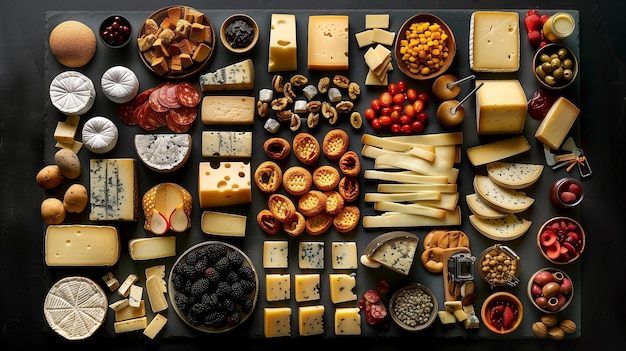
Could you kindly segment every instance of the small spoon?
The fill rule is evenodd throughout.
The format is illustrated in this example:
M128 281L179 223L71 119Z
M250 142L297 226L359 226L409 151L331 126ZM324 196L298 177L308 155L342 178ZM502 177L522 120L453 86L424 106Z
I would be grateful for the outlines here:
M451 82L446 84L447 89L451 89L456 85L458 85L464 82L475 78L475 75L471 75L456 81L455 82Z

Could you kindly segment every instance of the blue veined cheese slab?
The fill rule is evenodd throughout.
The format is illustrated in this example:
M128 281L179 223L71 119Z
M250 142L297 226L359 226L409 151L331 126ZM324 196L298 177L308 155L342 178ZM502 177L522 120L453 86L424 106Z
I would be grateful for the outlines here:
M137 163L135 159L131 158L119 158L115 159L90 159L90 204L91 208L90 212L89 219L95 221L134 221L138 219L138 190Z
M244 131L202 131L202 157L227 157L248 158L252 156L252 132Z

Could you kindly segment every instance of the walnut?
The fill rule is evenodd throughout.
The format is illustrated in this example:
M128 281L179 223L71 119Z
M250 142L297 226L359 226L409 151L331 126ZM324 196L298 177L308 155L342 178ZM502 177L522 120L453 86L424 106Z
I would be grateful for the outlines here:
M354 100L360 95L361 91L360 86L355 82L350 82L349 86L348 87L348 94L350 99Z
M337 74L333 78L333 84L338 87L341 88L348 88L349 86L350 80L345 76Z
M272 79L272 86L274 90L280 93L281 93L284 91L283 78L281 75L274 75Z
M564 331L561 327L557 326L553 326L548 329L548 335L552 338L556 340L560 340L564 338Z
M291 83L288 82L284 84L283 88L284 96L288 99L290 103L293 103L297 97L294 91Z
M315 128L319 123L319 113L315 112L309 112L307 119L307 126L311 129Z
M348 113L352 112L354 105L351 101L341 101L337 103L335 107L338 113Z
M290 78L290 84L294 87L299 87L304 85L308 83L308 78L303 75L299 74L297 74Z
M557 324L557 318L555 315L547 314L546 314L541 317L541 322L545 324L547 327L551 327Z
M321 113L323 117L327 119L331 118L333 113L332 109L335 109L328 102L324 101L321 106Z
M258 101L257 104L257 113L259 116L260 117L267 117L268 113L269 107L268 103L260 101Z
M318 89L319 93L324 94L327 92L330 86L330 78L328 77L324 77L320 79L318 83Z
M301 120L300 116L296 113L293 113L291 117L290 124L289 128L290 128L291 131L296 131L300 129L301 125Z
M307 111L307 112L311 112L316 113L320 111L322 104L321 102L317 100L313 100L313 101L308 102L306 107Z
M569 319L565 319L560 322L560 327L562 328L565 333L570 334L575 332L577 327L575 322Z
M286 109L289 103L288 99L285 97L280 97L282 98L277 98L272 100L271 105L272 110L277 111L282 111Z
M536 337L545 338L548 334L547 326L543 323L539 321L532 324L532 330Z
M276 111L275 116L276 114L276 119L280 122L290 122L293 114L295 114L290 110L284 110L280 111Z

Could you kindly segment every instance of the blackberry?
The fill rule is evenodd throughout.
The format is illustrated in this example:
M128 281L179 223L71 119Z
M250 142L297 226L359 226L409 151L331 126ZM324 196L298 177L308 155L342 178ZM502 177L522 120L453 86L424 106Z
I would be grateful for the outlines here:
M221 277L221 273L213 267L209 267L205 269L204 274L211 282L215 284L219 282Z
M231 284L231 288L232 292L231 291L231 296L235 301L240 302L245 298L245 292L243 287L240 282L239 283L238 281Z
M223 299L232 295L232 291L231 287L229 283L224 281L220 281L222 282L219 282L215 293L217 294L218 298Z
M237 251L231 251L231 252L227 254L227 256L233 268L237 268L241 266L243 264L244 260L244 258L242 254Z
M189 315L189 314L185 316L185 318L189 324L195 327L197 327L201 325L202 324L202 320L198 319L198 317L191 315Z
M221 312L211 312L205 317L203 321L203 325L207 327L218 328L220 328L226 326L227 320L226 316Z
M231 269L231 264L228 258L226 257L221 257L216 263L215 261L214 268L217 270L221 272L226 272Z
M252 310L254 306L252 305L254 304L252 299L248 298L245 298L241 304L241 309L243 313L250 313Z
M251 281L256 281L255 274L252 268L248 266L240 266L237 271L240 276L240 277L245 278Z
M204 294L202 297L202 304L204 304L209 312L221 310L222 306L221 302L218 297L215 293L210 293L212 294Z
M209 265L208 262L209 261L205 258L201 258L197 260L197 261L194 265L195 270L198 272L203 273Z
M255 290L256 288L256 284L254 281L246 279L243 279L239 281L239 282L243 289L245 294L247 294Z
M187 279L195 278L197 275L197 271L195 270L195 266L185 263L180 263L175 267L175 272L180 274L184 276Z
M195 281L191 286L190 290L190 294L193 296L199 296L201 295L208 290L211 284L209 279L205 277L204 277Z
M214 244L205 246L198 251L202 257L206 257L209 263L213 263L226 255L228 251L226 245L219 243Z
M228 314L232 313L237 310L237 305L235 301L227 297L222 300L222 311L223 311Z
M185 281L185 285L182 291L184 293L189 296L191 295L191 288L193 285L195 281L190 279L189 279Z
M237 272L232 270L228 272L225 277L224 280L232 284L233 283L240 280L239 276Z
M174 297L175 302L177 307L182 313L186 314L187 311L191 305L190 301L187 295L184 294L180 292L177 292Z
M200 302L197 302L192 305L187 314L192 316L197 318L196 319L202 320L205 315L207 314L208 310L207 306Z
M238 311L234 311L234 312L230 314L227 318L227 325L231 326L235 326L239 324L241 319L240 312Z
M185 284L185 279L183 275L178 273L173 272L175 273L173 274L172 274L171 278L173 286L176 291L179 291L183 289Z
M194 266L200 256L198 252L196 251L192 251L187 255L185 263L186 262L188 265L193 266Z

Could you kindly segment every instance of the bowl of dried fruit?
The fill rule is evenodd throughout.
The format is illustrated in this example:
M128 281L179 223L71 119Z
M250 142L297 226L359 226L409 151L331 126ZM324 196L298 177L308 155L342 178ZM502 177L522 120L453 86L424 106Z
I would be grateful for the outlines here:
M524 313L523 305L519 299L514 295L508 292L501 291L493 293L486 298L481 308L481 316L486 327L491 331L497 334L508 334L516 330L521 324Z
M545 258L552 263L561 265L570 263L578 259L584 250L586 242L585 233L581 225L575 220L569 217L563 216L558 216L550 219L543 223L538 231L537 238L537 245L540 251Z
M446 23L435 15L425 13L414 15L405 21L396 36L394 53L398 68L410 78L418 80L426 80L434 78L446 72L452 63L456 52L456 42L452 31Z
M258 275L250 258L241 250L235 246L224 242L216 241L205 241L191 247L181 254L172 267L168 280L168 290L171 304L177 314L186 324L195 329L208 333L219 333L231 330L245 322L252 313L256 305L259 287Z
M395 323L403 329L409 331L420 331L429 327L436 319L438 312L438 302L433 292L425 286L418 283L414 283L403 287L395 291L389 302L389 308L390 314Z
M547 313L557 313L567 308L573 299L574 291L573 283L570 277L563 271L559 269L550 267L546 267L539 270L533 274L529 280L527 290L529 298L534 306L541 311Z
M259 29L255 20L250 16L243 14L234 14L226 19L221 26L220 35L222 44L231 52L239 54L249 52L257 43L259 36Z

